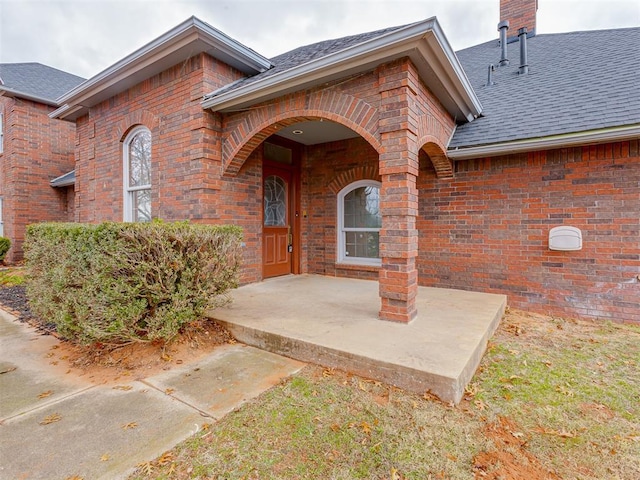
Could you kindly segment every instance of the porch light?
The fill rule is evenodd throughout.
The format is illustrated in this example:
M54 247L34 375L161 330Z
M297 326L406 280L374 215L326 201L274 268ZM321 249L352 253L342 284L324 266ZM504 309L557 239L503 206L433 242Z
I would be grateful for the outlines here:
M300 135L303 134L303 131L298 129L299 130L293 130L292 133L296 135Z

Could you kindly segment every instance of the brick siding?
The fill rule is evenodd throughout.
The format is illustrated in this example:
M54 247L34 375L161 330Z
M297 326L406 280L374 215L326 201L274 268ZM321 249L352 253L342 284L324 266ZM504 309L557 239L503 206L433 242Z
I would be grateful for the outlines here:
M510 306L538 312L568 316L640 322L640 161L637 141L582 147L457 162L455 180L438 180L429 159L422 158L419 182L420 200L418 227L420 234L419 280L422 285L508 294ZM551 227L570 224L583 230L583 250L568 252L548 250L548 233Z
M0 109L4 114L4 151L0 155L1 171L0 194L3 198L3 211L4 235L12 241L12 246L5 258L6 263L19 262L23 256L22 248L26 226L31 223L46 221L73 221L73 200L69 201L73 194L73 188L51 188L49 181L74 169L74 124L67 122L49 119L48 115L54 108L32 101L16 98L0 97Z

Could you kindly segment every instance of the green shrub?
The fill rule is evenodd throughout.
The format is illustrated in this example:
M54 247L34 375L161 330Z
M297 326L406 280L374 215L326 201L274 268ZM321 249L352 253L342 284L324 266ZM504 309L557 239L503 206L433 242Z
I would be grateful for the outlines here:
M11 242L8 238L4 237L0 237L0 262L2 262L11 246Z
M121 344L136 341L171 340L184 325L201 317L207 309L222 305L228 301L226 292L237 286L242 230L234 226L195 225L184 222L171 223L153 222L149 223L105 223L98 225L50 223L33 224L28 227L24 247L28 275L27 296L32 311L44 321L52 321L62 337L81 343Z

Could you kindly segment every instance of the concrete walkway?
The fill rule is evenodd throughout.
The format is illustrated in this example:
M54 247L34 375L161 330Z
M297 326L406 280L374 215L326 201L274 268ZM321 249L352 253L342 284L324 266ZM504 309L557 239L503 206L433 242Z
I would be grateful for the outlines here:
M141 462L150 461L199 430L203 424L214 422L246 401L256 396L302 368L302 363L240 344L221 346L203 360L141 380L120 383L116 385L94 385L53 368L46 356L58 341L52 337L39 334L0 309L0 479L31 479L62 480L76 476L87 480L127 478Z
M497 327L506 307L506 296L457 290L419 287L417 299L418 317L409 324L400 324L379 320L378 282L313 275L291 275L241 287L233 292L233 302L230 306L214 310L208 315L224 324L239 341L300 360L343 369L419 393L431 392L446 401L459 402L486 349L487 342Z

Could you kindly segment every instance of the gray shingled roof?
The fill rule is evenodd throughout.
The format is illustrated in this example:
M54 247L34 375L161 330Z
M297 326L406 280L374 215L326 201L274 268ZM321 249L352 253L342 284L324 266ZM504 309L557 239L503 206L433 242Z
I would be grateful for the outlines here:
M517 75L520 62L518 41L508 44L509 66L497 68L494 77L495 85L487 86L487 69L490 64L497 65L500 59L500 48L497 40L456 52L483 107L483 117L458 127L450 143L450 148L475 146L627 125L640 124L640 28L623 29L540 35L528 39L529 75Z
M320 58L356 45L391 32L398 30L408 25L403 25L365 33L349 36L337 39L328 40L300 47L270 59L274 67L266 71L251 77L245 78L221 88L206 97L209 98L224 93L228 92L298 66L313 60Z
M3 82L2 86L22 94L47 100L52 104L56 104L55 100L63 94L70 90L84 81L85 79L75 75L38 63L4 63L0 65L0 78Z

